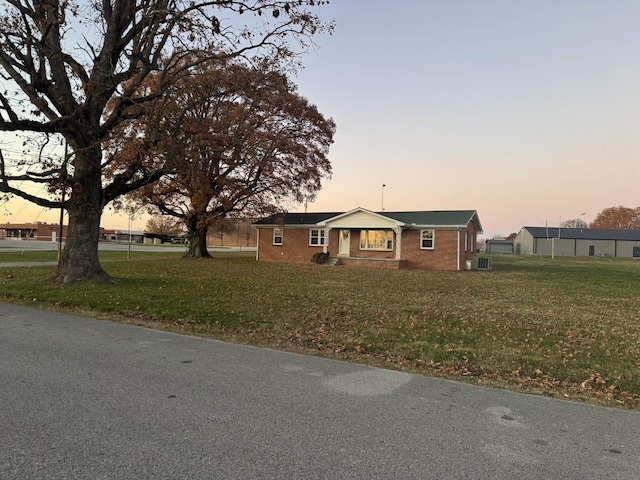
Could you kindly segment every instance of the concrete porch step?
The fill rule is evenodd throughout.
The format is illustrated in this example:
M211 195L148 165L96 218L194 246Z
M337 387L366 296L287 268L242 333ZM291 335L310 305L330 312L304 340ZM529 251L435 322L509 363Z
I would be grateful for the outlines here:
M337 257L330 257L322 264L324 265L335 266L340 265L340 259Z

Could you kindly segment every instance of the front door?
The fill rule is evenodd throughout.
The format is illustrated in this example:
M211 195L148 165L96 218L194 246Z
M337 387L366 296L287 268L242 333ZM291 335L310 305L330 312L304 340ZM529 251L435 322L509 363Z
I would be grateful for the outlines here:
M340 230L339 235L339 250L338 255L343 256L350 256L350 230Z

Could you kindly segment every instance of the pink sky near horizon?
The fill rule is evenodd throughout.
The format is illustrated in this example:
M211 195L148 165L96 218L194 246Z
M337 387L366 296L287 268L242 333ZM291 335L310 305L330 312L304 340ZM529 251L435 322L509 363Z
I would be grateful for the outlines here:
M640 31L637 27L640 5L636 0L599 1L542 0L533 2L453 0L411 0L400 3L377 0L359 2L335 0L318 11L324 19L336 19L336 34L316 39L319 48L304 57L305 70L297 77L300 93L318 106L323 114L336 120L337 134L329 156L334 172L307 211L347 211L357 207L381 211L383 183L385 211L477 209L486 238L518 232L524 226L556 225L561 220L580 218L590 221L604 208L620 205L640 207L637 183L640 176ZM14 200L0 206L0 222L58 221L59 213ZM106 212L101 223L104 228L128 228L128 217ZM134 219L132 229L144 230L146 218ZM291 209L304 212L303 204Z

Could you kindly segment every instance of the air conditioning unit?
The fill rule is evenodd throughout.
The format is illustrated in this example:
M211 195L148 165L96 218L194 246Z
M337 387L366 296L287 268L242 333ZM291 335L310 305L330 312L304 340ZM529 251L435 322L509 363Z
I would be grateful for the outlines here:
M491 258L485 257L473 257L472 260L471 269L474 270L482 270L487 271L491 270Z

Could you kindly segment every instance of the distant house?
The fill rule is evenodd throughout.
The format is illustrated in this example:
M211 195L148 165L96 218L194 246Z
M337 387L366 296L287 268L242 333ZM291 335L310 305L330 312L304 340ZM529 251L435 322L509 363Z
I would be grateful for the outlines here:
M102 231L101 240L106 241L117 241L118 239L118 231L116 230L110 229L106 229Z
M35 222L37 223L13 224L9 223L5 224L0 224L0 239L13 240L27 240L54 241L60 237L60 226L57 224L49 224L45 222ZM67 234L67 226L63 224L62 233L62 240L66 240Z
M595 229L581 228L558 228L536 227L523 227L514 240L514 249L516 254L572 256L595 256L629 258L640 258L640 230Z
M477 212L473 210L453 211L439 211L373 212L359 207L347 212L315 213L290 213L277 215L255 222L257 229L257 260L262 261L299 263L309 263L316 254L323 253L343 265L398 269L403 268L445 270L463 270L476 251L477 235L483 233Z
M491 239L485 241L485 253L490 254L514 254L514 240L498 239Z
M145 239L145 232L141 231L135 231L123 230L111 229L107 230L103 229L101 231L101 240L106 241L118 241L120 242L131 241L131 243L143 243Z
M102 229L101 241L127 242L141 244L163 244L167 243L178 244L186 243L186 237L181 234L159 234L142 231L128 230L120 230L112 229L108 230Z

